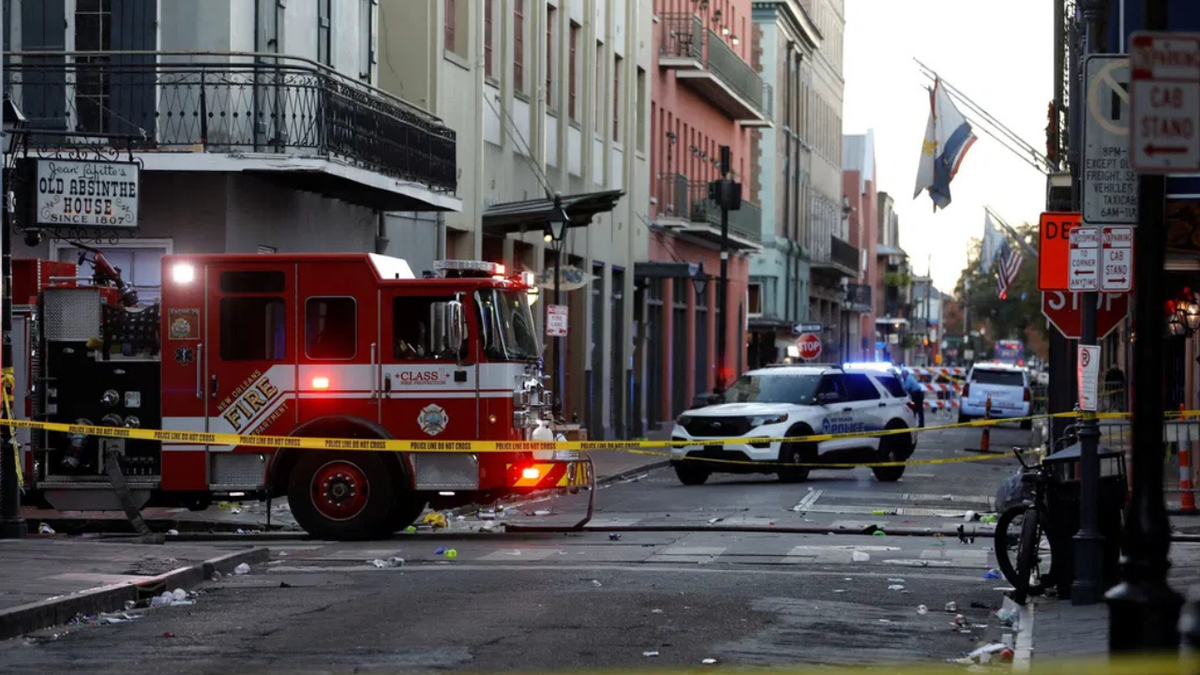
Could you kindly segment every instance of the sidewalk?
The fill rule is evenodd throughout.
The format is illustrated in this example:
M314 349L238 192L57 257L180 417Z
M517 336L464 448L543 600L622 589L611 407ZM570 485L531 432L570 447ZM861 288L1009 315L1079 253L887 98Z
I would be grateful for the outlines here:
M179 588L189 589L207 579L216 571L228 575L238 564L262 562L268 558L268 550L238 543L144 545L120 540L94 540L43 536L17 540L0 540L0 612L0 639L6 639L40 628L68 623L76 614L123 610L126 601L143 599Z
M1070 601L1051 598L1040 598L1022 613L1021 632L1025 634L1031 651L1026 656L1035 661L1055 660L1082 657L1102 657L1108 654L1108 609L1105 603L1083 606L1073 606ZM1168 581L1175 591L1186 597L1189 588L1200 585L1200 544L1172 543L1170 555L1172 565ZM1018 661L1023 656L1018 649Z

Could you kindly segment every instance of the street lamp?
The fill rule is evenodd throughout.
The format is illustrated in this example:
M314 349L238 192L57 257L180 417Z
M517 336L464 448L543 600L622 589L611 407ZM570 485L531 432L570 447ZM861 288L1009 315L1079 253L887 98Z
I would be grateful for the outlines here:
M27 526L21 512L20 487L17 478L19 455L9 449L15 447L12 427L4 426L0 431L0 538L23 538L27 532ZM23 144L27 129L27 119L8 96L3 97L3 170L0 174L8 174L8 168L15 165L16 151ZM12 251L11 236L13 201L8 195L14 194L6 185L12 178L4 175L0 179L0 201L4 204L0 218L0 277L7 281L12 278L11 269ZM0 302L0 335L4 343L0 350L0 360L5 368L12 368L12 284L4 282ZM8 406L3 406L1 414L7 417L11 414Z
M703 261L700 261L698 265L695 273L692 278L692 283L698 299L702 297L706 288L708 280L708 277L705 273Z
M554 264L554 305L561 305L561 262L564 237L570 218L562 204L562 195L555 193L553 206L548 218L544 240L551 245L555 253ZM561 355L562 347L561 336L554 336L554 354L553 367L554 371L555 415L561 418L563 397L561 387L565 380L565 375L562 371L564 363Z

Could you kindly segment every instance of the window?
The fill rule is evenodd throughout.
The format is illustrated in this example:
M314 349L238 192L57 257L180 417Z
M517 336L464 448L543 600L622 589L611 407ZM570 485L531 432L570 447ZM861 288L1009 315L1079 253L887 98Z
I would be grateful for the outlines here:
M454 52L456 47L456 0L444 0L444 50ZM487 20L490 28L490 11ZM488 0L488 7L492 3ZM490 39L490 32L488 36Z
M834 375L827 375L822 378L820 385L817 391L818 396L828 394L836 395L838 401L844 401L849 400L845 384L842 377Z
M545 96L548 106L553 107L553 81L554 45L554 31L557 20L557 12L555 8L551 6L547 6L546 39L546 69Z
M851 400L856 401L867 401L880 399L881 397L877 388L868 375L861 373L848 373L844 375L845 380Z
M1026 386L1023 371L977 369L972 371L970 380L974 383L1005 386L1020 387Z
M750 315L761 315L763 311L762 308L762 286L761 282L753 282L748 285L749 311Z
M621 72L623 61L621 57L617 56L614 59L614 73L613 110L613 138L614 142L619 142L620 138L620 110L621 98L620 94L621 90Z
M514 64L513 69L514 87L516 91L524 91L524 20L524 0L514 0Z
M220 300L220 349L222 361L280 361L285 359L287 338L284 300L279 297L227 297Z
M317 62L327 65L332 65L331 34L332 0L318 0L317 48Z
M354 359L357 351L357 316L355 299L348 297L314 297L307 300L305 306L305 354L310 359Z
M594 82L594 130L598 135L603 132L603 108L602 104L603 98L604 76L602 71L603 57L603 44L598 41L596 45L594 67L595 71Z
M283 293L285 289L285 274L281 271L227 271L221 273L219 286L222 293Z
M379 0L360 0L360 36L361 54L360 79L370 83L374 76L374 68L376 60L375 41L375 25L374 20L376 7Z
M769 374L765 375L742 375L723 393L725 403L790 403L803 405L810 403L821 377L812 374L800 375Z
M143 240L133 245L101 246L99 248L109 263L119 271L122 279L137 290L140 304L152 303L161 296L162 271L161 262L162 256L173 252L169 240L147 241ZM77 263L79 250L72 245L65 242L56 242L52 244L53 256L57 261ZM78 276L91 278L95 273L90 259L78 267Z
M637 123L636 134L637 132L636 145L637 151L645 152L646 124L645 103L647 99L645 70L639 66L637 69L635 112Z
M446 341L446 306L453 296L433 297L417 297L402 296L393 298L393 357L399 361L422 360L457 360L457 354L450 349Z
M75 59L79 65L76 86L77 130L96 133L110 132L109 65L109 56L82 56ZM112 18L111 0L77 0L75 15L75 51L100 52L111 50L111 38Z
M577 93L578 79L577 56L578 41L580 29L578 24L571 22L569 29L569 72L568 76L569 84L569 99L568 103L569 111L569 119L578 121L577 108Z
M907 395L904 390L903 386L897 377L892 374L878 375L878 380L892 397L907 398Z
M485 0L484 33L485 76L489 78L494 78L493 61L493 0Z

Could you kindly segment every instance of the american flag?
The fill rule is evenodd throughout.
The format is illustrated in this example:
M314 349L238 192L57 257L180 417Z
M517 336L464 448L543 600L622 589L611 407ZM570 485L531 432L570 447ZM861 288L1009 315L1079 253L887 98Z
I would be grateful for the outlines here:
M997 284L998 292L1000 299L1006 299L1008 289L1015 281L1023 262L1023 257L1019 250L1013 248L1005 241L999 257Z

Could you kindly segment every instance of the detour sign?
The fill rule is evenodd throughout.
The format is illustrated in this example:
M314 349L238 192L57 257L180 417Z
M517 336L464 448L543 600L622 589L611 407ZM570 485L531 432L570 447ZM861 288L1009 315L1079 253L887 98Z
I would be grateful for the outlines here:
M1070 231L1082 224L1080 212L1043 212L1040 217L1038 260L1038 289L1044 291L1062 291L1069 290L1069 272Z

